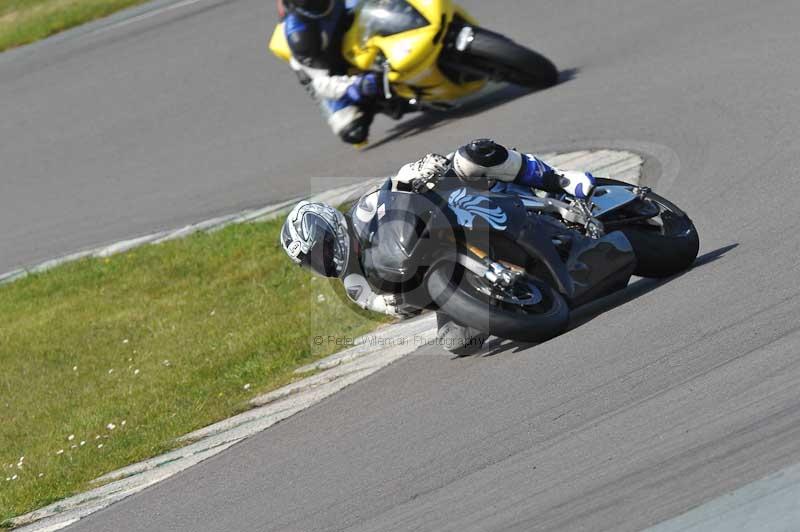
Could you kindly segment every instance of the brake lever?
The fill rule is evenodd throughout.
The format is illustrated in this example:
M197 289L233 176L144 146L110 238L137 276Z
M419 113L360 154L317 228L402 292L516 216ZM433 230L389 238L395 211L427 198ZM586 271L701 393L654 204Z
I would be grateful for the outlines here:
M603 224L596 218L592 215L592 207L591 197L590 195L587 199L575 198L573 205L577 206L578 210L585 220L584 227L588 235L593 238L599 238L605 234L605 230Z
M392 94L390 81L389 80L389 74L391 71L391 66L388 60L387 60L382 63L383 75L383 84L384 96L386 100L391 100L393 96Z

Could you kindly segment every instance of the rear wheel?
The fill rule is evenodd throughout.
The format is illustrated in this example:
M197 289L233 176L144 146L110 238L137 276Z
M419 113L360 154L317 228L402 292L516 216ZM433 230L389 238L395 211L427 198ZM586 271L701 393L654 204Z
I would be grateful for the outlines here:
M569 319L568 305L562 296L546 283L526 276L519 278L513 286L500 290L472 272L452 263L444 263L432 270L427 279L427 288L430 295L441 311L460 324L503 338L526 342L540 342L557 335L565 330Z
M645 198L645 205L634 204L616 215L621 216L634 216L638 213L630 209L645 208L657 208L659 213L648 220L613 228L623 232L632 244L637 260L637 267L633 274L643 277L663 278L676 274L689 268L695 260L699 251L699 235L691 219L677 206L650 190ZM622 182L610 179L598 178L598 185L629 185ZM603 221L611 226L614 220Z
M493 74L493 78L532 88L542 88L552 86L558 82L558 71L552 62L540 54L516 43L503 35L482 28L472 27L474 37L464 52L469 57L471 65L489 74Z

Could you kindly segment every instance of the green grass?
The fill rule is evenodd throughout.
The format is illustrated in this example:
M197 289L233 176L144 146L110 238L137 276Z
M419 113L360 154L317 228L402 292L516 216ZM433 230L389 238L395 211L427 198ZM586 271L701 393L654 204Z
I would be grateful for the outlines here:
M148 0L0 0L0 51L32 42L67 29L108 15L124 8L143 3Z
M337 282L312 277L288 261L277 243L280 221L233 226L212 234L198 234L187 239L143 248L107 259L83 260L0 287L0 522L90 487L89 481L102 474L175 447L176 437L246 409L247 399L291 381L294 368L334 351L336 346L313 347L312 337L317 334L359 335L378 326L382 318L352 309Z

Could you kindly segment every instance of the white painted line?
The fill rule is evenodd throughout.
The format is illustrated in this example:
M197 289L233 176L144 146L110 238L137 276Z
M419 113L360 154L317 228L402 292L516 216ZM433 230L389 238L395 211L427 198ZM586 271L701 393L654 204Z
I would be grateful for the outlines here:
M569 165L570 162L574 160L587 155L590 154L590 150L580 150L582 151L577 151L560 154L553 154L552 158L548 159L548 157L543 156L542 158L546 160L553 165L557 167L562 167L565 165Z
M587 171L602 177L610 177L623 180L618 176L624 172L629 179L635 178L635 184L637 184L643 160L639 155L633 153L621 151L604 150L588 151L583 151L560 154L545 154L540 157L550 165L565 170L580 170ZM628 171L636 170L632 173Z
M110 25L99 28L90 34L97 34L127 26L134 23L138 22L178 9L202 2L207 0L184 0L177 3L153 10L144 13Z
M642 163L641 159L637 157L629 157L624 159L620 160L597 167L593 167L591 171L600 176L616 176L623 172L633 169L638 170Z
M61 529L66 527L78 521L81 518L75 517L76 518L69 519L55 523L49 526L42 528L36 529L40 532L54 532Z
M608 150L600 150L571 160L565 165L565 169L577 169L591 171L589 167L596 168L600 168L606 164L616 162L628 156L628 154L621 155L619 152Z
M173 0L150 0L144 4L123 9L108 16L81 24L32 43L5 51L0 56L0 62L9 62L38 51L45 47L61 45L71 40L94 35L101 34L109 29L124 26L132 22L138 21L199 2L204 0L179 1Z
M165 233L157 233L115 243L100 249L92 253L92 257L105 258L128 251L154 241L161 237Z
M29 532L62 528L80 519L176 474L226 449L240 440L234 440L227 443L193 455L185 459L172 462L131 477L122 479L73 497L58 502L23 516L11 520L12 526L24 525L18 530Z
M370 334L357 339L354 346L346 350L338 352L316 362L297 369L294 373L301 374L321 370L327 370L369 354L374 350L374 344L370 342L380 335L384 335L398 340L424 334L433 325L422 319L416 319L402 322L383 329L379 329ZM434 319L429 316L429 320Z
M92 255L93 251L84 251L82 252L74 253L69 255L44 262L30 269L30 273L37 273L45 271L66 263L76 261L86 257Z
M0 284L9 283L22 278L28 275L27 271L23 269L18 269L0 275Z
M87 250L48 260L26 269L18 269L0 275L0 285L12 282L23 278L32 273L41 273L64 264L89 257L107 257L133 249L148 244L157 244L186 237L196 232L213 232L233 224L266 221L274 218L289 210L301 198L253 210L248 210L199 222L176 230L159 232L124 240L97 248ZM371 180L364 183L339 188L308 198L317 201L323 201L328 199L334 202L345 202L352 199L356 190L362 190L374 182Z

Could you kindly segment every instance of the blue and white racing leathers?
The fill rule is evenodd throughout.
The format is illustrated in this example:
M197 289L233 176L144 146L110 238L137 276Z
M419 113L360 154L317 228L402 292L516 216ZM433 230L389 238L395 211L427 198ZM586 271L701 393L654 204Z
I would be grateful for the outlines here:
M284 20L284 30L292 55L290 64L309 93L319 104L332 131L346 142L356 144L366 141L368 133L374 114L363 105L364 87L375 89L370 83L365 83L365 76L347 76L348 66L341 54L341 40L352 18L352 10L357 2L353 0L336 0L334 7L329 15L321 19L310 19L295 13L289 13Z

